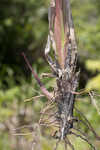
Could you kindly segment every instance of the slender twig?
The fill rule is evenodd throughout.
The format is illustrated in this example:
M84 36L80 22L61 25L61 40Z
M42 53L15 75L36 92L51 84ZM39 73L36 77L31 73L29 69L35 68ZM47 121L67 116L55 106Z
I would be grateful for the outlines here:
M59 124L57 125L54 124L56 123L52 124L48 124L42 123L39 125L47 127L53 127L51 126L59 128Z
M51 105L55 102L51 101L52 102L48 103L46 107L44 107L42 111L41 112L41 113L45 113L46 111L56 106L52 105L54 106Z
M92 90L91 92L90 90L89 95L91 99L92 103L96 109L99 115L100 115L100 111L98 106L97 105L96 100L94 98L94 94Z
M41 76L41 78L46 78L51 77L51 78L55 77L53 74L49 73L42 73Z
M87 89L82 90L84 91L74 92L76 91L71 91L71 93L77 95L81 95L89 92L89 90Z
M26 128L33 128L33 125L23 125L23 126L15 128L16 129L12 129L12 131L14 131Z
M38 96L34 96L30 98L24 100L24 102L28 102L32 100L36 99L36 100L42 97L44 97L44 95L40 95Z
M73 127L73 129L79 132L88 139L88 135L83 132L79 129Z
M71 131L70 130L70 134L76 135L75 136L80 138L88 143L91 147L92 148L95 150L97 149L90 143L88 139L82 136Z
M74 150L74 147L71 143L67 137L66 136L65 142L69 145L72 150ZM67 140L67 141L66 142L66 140Z
M56 145L54 149L55 150L57 150L60 140L60 138L56 143Z
M57 112L51 114L47 114L49 116L45 119L44 120L44 121L52 119L52 117L56 117ZM43 115L43 116L46 115L44 112ZM42 120L42 117L41 118Z
M30 132L28 133L12 133L12 135L19 136L23 136L32 135L34 133Z
M65 150L67 150L67 143L65 139L64 138L65 146Z
M81 111L79 111L75 106L75 110L80 114L81 114L81 115L84 119L85 120L88 127L92 132L95 136L97 140L100 140L100 136L97 135L97 134L88 120Z
M50 101L52 98L52 94L49 92L48 91L44 86L42 82L40 80L38 76L31 66L29 62L24 53L23 51L22 56L24 57L25 61L27 64L32 73L38 84L39 85L42 92Z

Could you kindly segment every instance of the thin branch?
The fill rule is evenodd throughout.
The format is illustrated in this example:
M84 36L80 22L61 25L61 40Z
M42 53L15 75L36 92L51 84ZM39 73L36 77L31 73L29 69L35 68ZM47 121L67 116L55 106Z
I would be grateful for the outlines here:
M25 128L29 128L32 129L33 127L33 125L23 125L23 126L12 129L12 131L15 131L20 130Z
M48 77L53 78L56 76L50 73L42 73L41 76L41 78L50 78Z
M66 140L64 140L65 144L65 150L67 150L67 144Z
M99 137L93 128L88 120L81 111L79 111L75 106L75 110L80 114L81 114L81 115L84 119L85 120L88 127L92 132L95 136L97 140L100 140L100 135Z
M55 150L57 150L60 140L60 138L56 143L56 145L54 149Z
M23 56L25 61L33 75L37 82L40 87L41 90L44 95L50 100L51 100L53 96L52 95L49 91L48 93L48 91L44 86L42 82L40 80L38 76L33 69L30 64L24 53L22 53L22 57Z
M80 138L88 143L91 147L92 148L95 150L97 149L89 142L87 138L85 138L82 136L71 131L70 130L70 134L76 135L75 136Z
M75 130L79 132L80 134L81 132L81 136L82 135L88 139L88 135L83 132L79 129L75 128L72 128Z
M34 134L31 132L27 133L12 133L12 135L19 136L26 136Z
M100 111L98 106L97 105L96 100L94 98L94 94L92 90L91 92L90 90L89 95L91 99L92 103L96 109L99 115L100 115Z
M40 99L38 98L44 97L44 95L40 95L38 96L34 96L30 98L24 100L24 102L28 102L35 99Z
M74 147L71 143L67 137L66 137L65 141L67 145L68 144L72 150L74 150ZM67 140L67 141L66 142L66 140Z

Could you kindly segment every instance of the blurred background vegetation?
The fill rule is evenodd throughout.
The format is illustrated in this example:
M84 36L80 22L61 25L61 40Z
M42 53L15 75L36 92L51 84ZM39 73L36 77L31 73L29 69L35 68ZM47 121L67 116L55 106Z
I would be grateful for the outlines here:
M35 70L39 74L46 72L50 72L50 69L44 58L44 49L48 32L48 19L47 15L49 0L0 0L0 150L31 150L33 146L34 150L52 150L54 146L55 142L48 134L50 134L47 128L45 134L44 129L40 130L37 124L40 116L40 111L44 105L46 99L36 100L28 102L24 102L24 100L40 94L41 92L32 75L24 61L23 57L21 56L21 52L24 51ZM100 4L99 0L71 0L72 12L74 20L76 34L78 46L78 53L79 57L78 62L78 66L81 70L80 79L79 90L84 88L91 89L100 94L100 28ZM80 101L78 101L76 105L78 106L92 124L96 131L100 136L100 116L93 105L89 101L89 97L86 93L86 95L79 97ZM76 150L82 150L84 149L89 150L90 148L86 143L77 138L71 137ZM96 140L92 133L87 129L83 125L82 127L83 131L89 134L90 139L96 146L98 150L100 150L100 142ZM55 83L53 79L42 79L48 90L52 90ZM25 124L25 128L17 129L16 131L20 133L25 133L28 135L22 136L16 136L11 134L16 128L24 126ZM100 97L96 96L95 97L96 102L100 109ZM63 144L59 144L59 150L63 150ZM39 144L34 146L34 142ZM33 134L29 134L31 132L34 131Z

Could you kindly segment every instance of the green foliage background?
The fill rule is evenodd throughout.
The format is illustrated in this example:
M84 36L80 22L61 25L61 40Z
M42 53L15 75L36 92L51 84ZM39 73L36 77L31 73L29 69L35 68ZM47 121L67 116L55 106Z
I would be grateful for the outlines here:
M24 51L35 70L39 75L43 72L50 72L50 69L44 58L44 49L48 32L48 20L47 13L49 1L43 0L1 0L0 3L0 131L0 150L14 150L31 149L31 146L27 147L26 144L23 149L19 140L23 138L18 136L19 137L10 136L10 132L15 128L25 125L34 124L38 122L40 114L39 113L45 102L45 98L43 98L39 101L32 101L25 103L24 100L32 97L38 95L39 88L31 74L28 69L21 55L21 52ZM75 27L78 46L78 51L79 57L78 66L81 70L79 90L85 88L94 90L98 93L100 93L100 41L100 4L99 0L71 0L72 12L74 20ZM90 121L95 129L95 130L100 136L100 116L93 105L89 103L89 96L85 95L79 98L82 100L76 103L80 109ZM49 137L39 133L41 146L43 150L52 150L55 141ZM85 149L89 150L89 146L84 142L80 141L80 139L71 137L76 149L81 150ZM100 149L100 142L96 140L94 136L84 127L82 127L84 132L88 133L92 141L96 146L98 150ZM54 80L47 79L43 79L43 83L46 85L47 89L52 91L54 83ZM24 141L27 143L32 143L33 138L29 136L30 137L25 137ZM96 96L95 98L100 111L100 98ZM60 143L59 150L64 150L62 145Z

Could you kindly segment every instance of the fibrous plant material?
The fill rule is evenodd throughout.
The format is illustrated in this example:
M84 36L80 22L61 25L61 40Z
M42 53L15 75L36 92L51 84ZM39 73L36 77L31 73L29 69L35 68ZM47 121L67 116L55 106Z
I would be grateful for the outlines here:
M38 83L43 94L47 97L48 101L45 107L41 112L40 125L51 126L53 126L57 128L57 129L53 135L54 138L58 139L55 149L56 150L59 142L64 139L65 145L65 149L67 149L67 145L69 145L72 150L74 150L74 147L69 140L67 136L67 135L71 134L81 138L81 139L85 141L95 150L95 148L89 141L86 135L78 129L77 130L74 126L75 121L77 124L81 121L83 123L85 122L81 120L80 120L73 116L74 107L75 101L75 96L77 93L76 91L78 86L79 72L80 71L76 71L77 55L77 46L75 36L74 28L71 11L70 6L70 0L51 0L48 14L49 26L49 32L46 46L45 51L45 55L48 62L50 66L52 71L52 72L51 76L50 73L49 76L57 78L56 79L56 87L52 95L45 87L40 80L38 76L34 71L30 65L25 55L23 54L24 57L26 62L33 74ZM53 55L54 53L53 59L50 55L50 52L52 48L54 51ZM90 130L91 128L90 126L87 122L86 125ZM76 132L73 131L78 131L79 133L78 135ZM47 77L48 75L44 75ZM80 112L76 109L76 111Z

